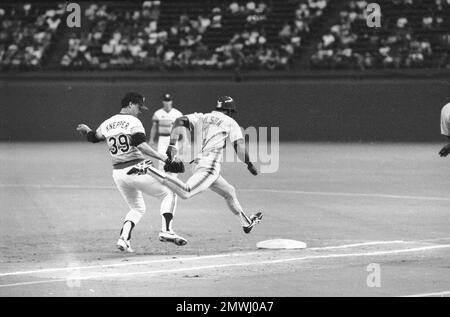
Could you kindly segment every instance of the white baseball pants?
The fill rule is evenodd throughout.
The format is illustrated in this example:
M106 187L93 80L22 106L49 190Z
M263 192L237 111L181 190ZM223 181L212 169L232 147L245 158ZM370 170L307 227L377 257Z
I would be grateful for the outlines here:
M243 211L237 197L235 188L230 184L220 175L221 157L221 153L210 153L210 154L198 160L194 163L193 174L186 182L181 181L180 179L167 173L150 168L149 171L159 179L169 188L179 196L184 199L188 199L204 191L209 188L224 198L229 208L241 221L242 225L248 225L250 221Z
M177 195L164 186L156 179L151 175L127 175L127 173L131 167L127 168L113 170L113 178L117 187L130 209L126 216L124 221L132 221L135 225L139 222L146 211L145 201L144 203L143 193L161 199L160 214L169 213L174 214L177 203Z

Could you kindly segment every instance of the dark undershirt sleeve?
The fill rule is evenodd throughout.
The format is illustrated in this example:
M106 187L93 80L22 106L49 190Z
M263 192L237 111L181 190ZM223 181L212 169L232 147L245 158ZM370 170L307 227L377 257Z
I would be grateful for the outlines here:
M101 140L97 138L96 133L97 132L91 131L90 130L87 134L87 141L91 142L92 143L97 143L101 141Z
M137 146L142 143L146 142L146 137L145 133L136 133L132 135L131 136L131 140L130 145L135 146Z

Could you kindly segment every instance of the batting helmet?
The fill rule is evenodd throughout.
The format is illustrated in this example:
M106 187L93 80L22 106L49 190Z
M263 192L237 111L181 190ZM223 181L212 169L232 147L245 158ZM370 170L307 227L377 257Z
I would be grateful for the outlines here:
M222 96L218 98L216 108L217 110L229 112L236 112L236 106L234 101L232 97L228 96Z

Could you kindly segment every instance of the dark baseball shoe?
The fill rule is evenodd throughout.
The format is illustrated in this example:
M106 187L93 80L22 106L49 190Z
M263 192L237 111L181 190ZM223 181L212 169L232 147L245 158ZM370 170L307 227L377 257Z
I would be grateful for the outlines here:
M174 245L182 246L187 244L187 240L174 232L166 231L161 231L159 234L159 240L162 242L170 242L176 244Z
M249 217L251 222L248 226L244 226L243 229L243 231L247 234L251 232L252 228L256 225L261 221L262 217L263 216L261 212L259 212Z

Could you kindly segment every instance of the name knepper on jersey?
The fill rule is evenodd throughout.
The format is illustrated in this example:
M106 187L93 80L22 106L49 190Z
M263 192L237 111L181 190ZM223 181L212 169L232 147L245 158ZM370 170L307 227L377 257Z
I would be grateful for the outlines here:
M119 128L126 130L128 128L129 124L129 122L123 121L119 121L117 122L112 122L107 125L106 126L106 131L109 132L109 130Z

